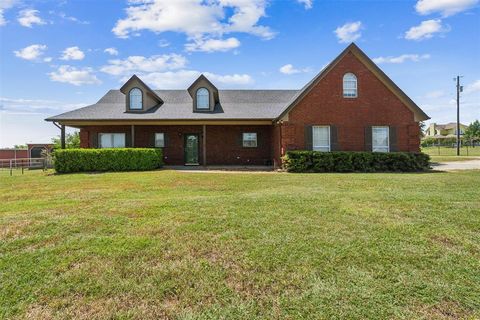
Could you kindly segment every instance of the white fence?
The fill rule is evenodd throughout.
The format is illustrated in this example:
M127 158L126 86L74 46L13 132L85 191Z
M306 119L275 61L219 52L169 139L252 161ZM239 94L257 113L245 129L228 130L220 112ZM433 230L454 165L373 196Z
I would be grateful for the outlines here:
M52 161L47 158L18 158L16 159L0 159L0 170L9 170L11 176L14 170L21 170L23 175L25 169L31 170L32 169L38 169L45 170L52 167Z

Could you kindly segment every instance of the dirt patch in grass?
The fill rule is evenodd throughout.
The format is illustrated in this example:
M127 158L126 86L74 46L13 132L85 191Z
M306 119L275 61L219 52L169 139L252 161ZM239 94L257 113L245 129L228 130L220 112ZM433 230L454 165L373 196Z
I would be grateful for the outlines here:
M2 241L7 240L11 241L17 239L21 237L26 233L26 229L32 225L33 224L33 220L18 220L16 221L8 221L7 224L0 224L0 240Z
M432 235L430 238L432 241L433 242L449 248L453 248L457 245L454 240L448 237L443 235L438 234L436 235Z
M151 301L127 295L113 297L89 298L78 296L67 297L52 301L47 304L33 304L28 307L24 315L19 317L19 319L40 319L44 320L63 319L90 320L97 319L104 319L123 318L143 320L152 319L174 319L177 312L175 298L169 299L162 301Z
M472 311L462 307L456 302L445 300L436 304L422 307L418 310L420 314L422 314L425 319L434 320L449 320L470 319L474 319Z

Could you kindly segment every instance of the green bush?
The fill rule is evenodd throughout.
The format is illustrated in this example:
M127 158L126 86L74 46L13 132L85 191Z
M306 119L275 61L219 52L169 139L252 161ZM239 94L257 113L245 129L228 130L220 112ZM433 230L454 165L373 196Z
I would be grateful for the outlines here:
M112 148L110 149L71 149L55 150L54 155L54 167L56 171L60 173L83 172L106 171L137 171L157 169L163 165L162 149L144 148Z
M307 151L289 151L283 158L284 168L290 172L414 172L428 170L430 166L430 159L429 155L422 153L397 152L389 153L367 152L329 152Z

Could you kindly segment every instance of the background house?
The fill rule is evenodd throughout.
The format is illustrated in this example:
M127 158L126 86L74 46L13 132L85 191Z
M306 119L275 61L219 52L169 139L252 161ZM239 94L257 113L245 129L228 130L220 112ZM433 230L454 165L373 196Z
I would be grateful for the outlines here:
M429 127L426 130L425 134L425 138L440 138L438 139L447 138L456 138L457 133L456 130L457 126L455 122L451 122L446 124L441 124L431 123ZM460 124L460 135L463 135L468 126L464 125L465 124Z

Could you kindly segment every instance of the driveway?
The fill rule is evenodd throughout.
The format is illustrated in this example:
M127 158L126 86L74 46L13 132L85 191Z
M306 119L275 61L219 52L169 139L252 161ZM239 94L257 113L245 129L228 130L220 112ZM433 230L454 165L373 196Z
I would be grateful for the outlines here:
M480 159L475 159L477 160L460 161L454 162L441 162L432 164L433 169L435 170L446 171L467 170L476 170L474 169L480 170Z

